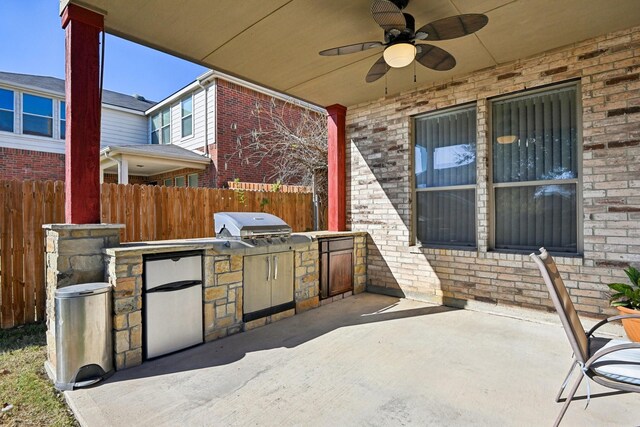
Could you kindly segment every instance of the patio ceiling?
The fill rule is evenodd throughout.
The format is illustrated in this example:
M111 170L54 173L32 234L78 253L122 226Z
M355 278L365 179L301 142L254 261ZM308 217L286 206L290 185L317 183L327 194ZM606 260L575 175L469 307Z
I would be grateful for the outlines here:
M61 0L61 9L70 2L105 14L105 28L107 32L274 89L322 106L338 103L348 106L385 96L385 78L373 83L365 83L364 76L382 52L377 49L339 57L320 57L317 52L326 48L366 41L382 40L383 32L372 19L369 10L370 0L241 0L193 0L186 2L171 0L140 1L120 0ZM462 13L485 13L490 23L476 34L459 39L433 43L453 53L459 63L452 71L438 72L417 66L417 85L442 81L480 69L511 61L613 31L640 25L640 8L637 0L473 0L411 0L405 11L415 16L417 27L438 19ZM413 65L400 69L392 69L388 74L388 94L394 94L413 87Z

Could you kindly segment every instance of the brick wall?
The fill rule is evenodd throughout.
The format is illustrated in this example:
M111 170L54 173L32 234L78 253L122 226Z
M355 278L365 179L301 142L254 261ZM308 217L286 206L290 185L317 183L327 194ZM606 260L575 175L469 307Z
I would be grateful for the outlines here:
M0 147L0 179L7 180L64 180L65 176L65 162L63 154L51 153Z
M348 163L347 216L351 229L369 231L368 287L391 293L401 291L408 296L417 299L463 305L478 301L495 304L547 309L551 304L539 273L526 254L508 254L489 250L490 214L488 163L489 98L564 81L578 80L582 106L582 206L578 206L584 217L581 233L584 239L584 257L556 257L560 271L579 311L589 315L600 316L613 311L608 307L608 289L604 284L625 279L621 269L640 260L640 27L603 36L521 60L349 108L347 113ZM477 251L421 248L413 245L411 168L412 150L411 124L414 115L471 102L477 102Z
M286 121L295 121L302 110L301 108L270 97L247 88L224 80L218 80L216 96L217 120L217 146L211 153L218 172L217 182L221 184L238 178L243 182L265 182L272 183L276 180L271 178L276 169L267 158L258 167L254 164L247 165L245 157L237 154L237 138L249 138L251 131L260 127L260 121L254 113L258 103L262 111L269 111L274 101L276 106L275 110L276 114L282 114ZM262 122L263 130L266 122L263 118ZM287 182L287 184L299 184L296 182Z

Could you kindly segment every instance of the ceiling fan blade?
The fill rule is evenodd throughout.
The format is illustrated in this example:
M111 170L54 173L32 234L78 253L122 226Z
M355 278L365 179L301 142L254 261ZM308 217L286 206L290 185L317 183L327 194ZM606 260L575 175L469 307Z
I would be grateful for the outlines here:
M428 68L438 71L445 71L450 70L456 66L456 60L452 55L446 51L438 47L428 44L420 44L416 46L417 51L415 59L422 65Z
M386 31L394 29L402 30L406 28L406 20L401 10L393 3L387 0L374 0L371 5L371 10L372 16L376 23Z
M366 42L343 46L324 50L318 53L321 55L326 56L343 55L348 54L355 53L367 50L373 48L385 46L380 42L374 41L372 42Z
M416 31L429 34L427 40L432 41L447 40L465 36L473 33L484 27L488 22L488 16L481 14L464 14L441 19L427 24Z
M385 61L382 55L372 66L367 74L366 78L366 82L369 83L373 82L384 76L388 71L390 67Z

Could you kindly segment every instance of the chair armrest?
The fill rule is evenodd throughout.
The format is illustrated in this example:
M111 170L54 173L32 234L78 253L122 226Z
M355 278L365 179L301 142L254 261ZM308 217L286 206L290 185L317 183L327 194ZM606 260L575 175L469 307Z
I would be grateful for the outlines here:
M600 351L596 352L585 364L585 368L590 368L591 365L596 362L602 357L608 354L613 353L618 351L627 350L633 349L640 350L640 343L632 342L627 343L615 345Z
M631 318L639 318L640 320L640 314L626 314L624 315L618 315L610 317L599 322L595 325L588 331L586 333L587 337L589 337L598 329L602 326L608 323L613 321Z

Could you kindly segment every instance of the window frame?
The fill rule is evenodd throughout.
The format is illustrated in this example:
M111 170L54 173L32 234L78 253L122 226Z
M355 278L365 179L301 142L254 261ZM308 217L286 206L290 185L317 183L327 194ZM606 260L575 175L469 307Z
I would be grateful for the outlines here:
M66 100L58 100L58 127L59 125L58 134L58 139L63 140L63 142L66 138ZM65 119L62 118L64 111ZM65 133L65 137L63 137L63 132Z
M155 145L170 145L172 142L171 128L172 116L172 109L170 105L165 108L163 108L157 111L155 114L151 115L149 124L150 128L150 132L149 135L150 139L150 143L153 144L153 135L156 131L158 134L158 143ZM163 131L167 126L169 129L169 141L163 142L162 135L163 137ZM160 120L160 127L154 130L153 127L153 120L155 116L159 116ZM163 124L163 114L165 111L169 111L169 118L167 124Z
M466 103L434 110L418 114L411 117L410 132L411 147L410 164L410 175L411 195L413 203L411 203L411 223L412 229L410 245L416 245L422 248L437 249L447 249L465 251L477 251L479 246L478 229L478 184L480 181L478 174L478 159L477 155L478 151L478 109L479 105L477 101ZM474 109L476 116L476 151L476 162L475 171L476 175L475 184L452 185L435 187L422 188L418 189L416 185L415 167L416 161L415 151L417 143L416 121L425 117L435 117L441 115L446 115L468 109ZM433 244L421 242L418 238L418 192L443 191L470 190L474 190L474 205L475 231L474 236L475 244L468 246Z
M180 113L181 118L180 122L181 134L181 139L188 139L194 137L194 130L195 126L194 119L194 97L192 92L190 95L180 100ZM183 113L182 105L186 99L191 99L191 113L185 116ZM187 135L184 134L184 122L185 118L191 117L191 133Z
M171 178L165 178L163 181L164 186L167 187L173 187L173 179Z
M552 185L575 184L576 194L576 252L550 252L563 257L580 256L584 253L583 196L583 124L581 83L578 79L559 83L551 84L494 97L488 98L487 119L487 179L489 230L487 251L505 253L530 253L532 249L508 249L495 247L496 227L496 214L495 210L496 198L496 188L516 188ZM569 87L575 87L576 93L575 105L576 111L576 151L577 165L576 172L578 177L569 179L512 182L494 183L493 144L492 138L493 130L493 103L562 89Z
M12 108L13 109L9 110L2 108L0 108L1 111L7 111L12 113L12 117L11 130L4 130L0 129L0 132L15 133L16 133L16 94L18 94L18 92L12 89L4 87L0 87L0 89L5 90L12 93Z
M187 177L187 186L191 188L198 188L199 173L194 173L192 174L188 174ZM191 186L189 182L190 182L190 178L195 176L196 178L196 184L195 186Z
M30 92L23 91L21 94L21 106L20 111L21 117L20 124L21 122L20 130L22 135L27 135L31 137L37 137L41 138L54 139L54 131L55 119L56 119L54 98ZM46 118L51 120L51 135L44 135L32 133L25 133L25 129L24 125L25 121L24 118L25 115L36 117ZM29 113L25 111L25 97L26 95L49 100L51 101L51 116L45 116L33 113ZM14 120L15 122L15 115Z
M174 176L174 187L181 188L186 188L187 186L187 182L184 175ZM178 179L182 179L183 180L183 184L182 185L178 185Z

